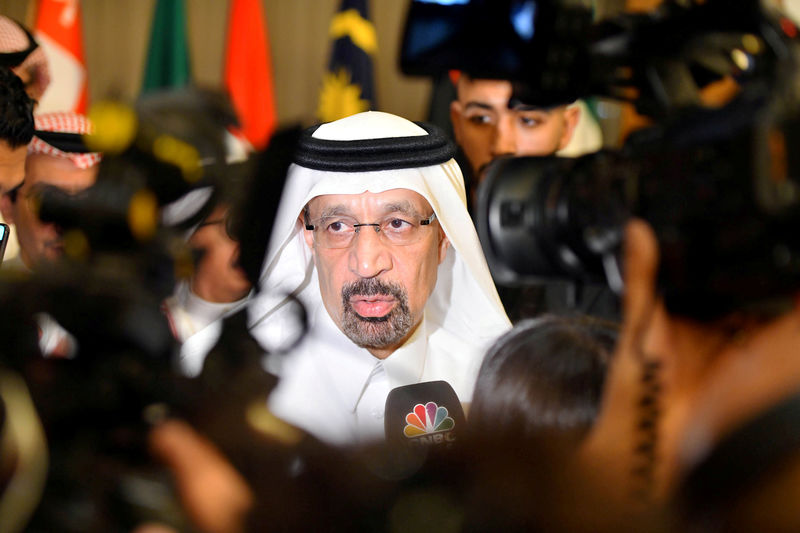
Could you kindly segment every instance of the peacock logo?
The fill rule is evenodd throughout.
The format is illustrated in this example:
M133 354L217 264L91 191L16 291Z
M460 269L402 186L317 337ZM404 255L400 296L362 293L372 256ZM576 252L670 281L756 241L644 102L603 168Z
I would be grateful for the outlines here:
M443 406L439 406L434 402L428 402L425 404L417 404L412 411L406 415L405 419L407 423L404 429L404 433L407 438L414 438L432 434L440 433L451 430L455 427L455 422L453 418L449 416L447 408Z

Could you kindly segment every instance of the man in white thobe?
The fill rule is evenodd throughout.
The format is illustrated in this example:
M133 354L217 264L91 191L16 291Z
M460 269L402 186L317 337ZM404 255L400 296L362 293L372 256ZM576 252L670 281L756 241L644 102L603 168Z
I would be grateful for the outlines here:
M360 444L384 438L384 409L387 396L394 387L442 379L452 386L463 404L470 400L478 368L488 345L511 326L496 292L468 211L462 173L452 157L455 148L438 130L381 112L365 112L311 129L302 138L285 187L262 276L261 293L250 305L253 334L265 346L275 346L295 334L289 293L302 302L308 313L309 333L286 355L271 355L270 364L281 380L269 399L272 412L334 446Z

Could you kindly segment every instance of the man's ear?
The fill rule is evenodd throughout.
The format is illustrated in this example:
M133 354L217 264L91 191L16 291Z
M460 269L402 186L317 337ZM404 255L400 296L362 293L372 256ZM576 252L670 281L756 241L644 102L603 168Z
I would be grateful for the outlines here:
M450 104L450 117L454 135L456 143L460 145L461 139L461 121L463 109L462 103L457 100L453 100Z
M8 224L15 224L14 215L14 205L10 198L8 194L2 194L0 197L0 211L2 214L4 221Z
M580 107L576 104L566 106L564 113L564 129L559 144L558 151L563 149L570 143L580 119L581 111Z
M440 227L439 245L438 254L439 254L438 261L440 265L443 262L446 256L450 243L449 239L442 228Z

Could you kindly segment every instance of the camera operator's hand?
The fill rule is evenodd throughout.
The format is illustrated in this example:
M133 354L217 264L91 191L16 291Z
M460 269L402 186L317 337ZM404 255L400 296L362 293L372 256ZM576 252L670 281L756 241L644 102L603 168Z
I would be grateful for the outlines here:
M168 420L153 428L148 437L151 453L165 464L173 474L186 514L199 530L210 533L233 533L243 531L246 515L253 505L254 496L246 482L215 446L186 423L178 420Z

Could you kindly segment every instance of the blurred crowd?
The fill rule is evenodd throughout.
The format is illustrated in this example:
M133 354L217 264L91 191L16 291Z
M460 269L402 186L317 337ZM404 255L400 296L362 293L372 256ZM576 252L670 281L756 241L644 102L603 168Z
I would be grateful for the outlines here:
M134 531L138 533L181 531L797 531L798 457L800 378L799 242L791 228L797 216L793 143L797 107L781 107L780 127L766 121L770 146L755 168L736 168L734 152L664 162L693 177L711 161L726 173L757 173L768 167L772 182L782 184L785 203L770 211L739 199L758 195L746 186L730 195L731 217L684 241L645 216L627 219L618 259L625 284L622 295L598 284L559 280L504 287L493 278L476 225L480 190L495 161L518 157L581 157L605 146L598 122L587 102L570 98L556 104L525 100L514 81L451 72L450 136L435 125L370 110L308 128L282 127L261 152L235 134L236 117L225 94L194 88L154 92L133 103L101 102L87 116L70 111L35 113L50 78L46 59L28 28L0 15L0 211L6 225L0 279L0 531ZM721 202L714 170L699 184L677 182L665 205L688 190L716 213ZM682 245L708 263L668 264ZM716 258L695 249L720 243L741 253ZM692 299L668 284L675 280L701 286ZM777 14L777 27L791 37L792 21ZM742 124L732 120L712 125L735 131ZM677 268L683 277L664 279Z

